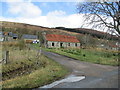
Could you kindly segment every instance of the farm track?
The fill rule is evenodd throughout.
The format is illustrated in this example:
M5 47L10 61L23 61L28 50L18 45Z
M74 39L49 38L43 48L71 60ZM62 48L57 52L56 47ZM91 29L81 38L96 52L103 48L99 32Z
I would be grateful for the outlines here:
M59 63L63 65L70 70L72 75L81 76L85 75L83 76L87 77L85 79L78 82L70 83L62 83L53 87L54 88L118 88L119 84L118 86L118 67L116 66L112 66L104 65L94 64L87 62L85 62L77 60L67 57L54 53L50 52L42 51L43 54Z

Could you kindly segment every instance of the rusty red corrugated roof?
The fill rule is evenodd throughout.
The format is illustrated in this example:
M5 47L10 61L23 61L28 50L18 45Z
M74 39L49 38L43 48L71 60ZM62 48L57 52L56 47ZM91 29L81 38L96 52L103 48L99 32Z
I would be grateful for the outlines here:
M119 46L117 45L109 45L110 47L117 48Z
M46 34L46 40L51 41L65 42L74 42L76 43L81 42L74 36L70 36L64 35L50 34Z

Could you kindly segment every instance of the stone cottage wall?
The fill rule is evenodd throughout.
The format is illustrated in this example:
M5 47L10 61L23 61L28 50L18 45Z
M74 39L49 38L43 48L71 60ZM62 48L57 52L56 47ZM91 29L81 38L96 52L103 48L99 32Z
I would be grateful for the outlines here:
M50 48L60 48L61 47L61 43L62 43L62 47L67 47L65 48L70 47L74 47L72 48L76 47L76 44L77 44L77 47L80 47L80 43L73 43L65 42L60 42L48 41L47 43L47 47ZM54 43L54 46L52 46L52 43Z

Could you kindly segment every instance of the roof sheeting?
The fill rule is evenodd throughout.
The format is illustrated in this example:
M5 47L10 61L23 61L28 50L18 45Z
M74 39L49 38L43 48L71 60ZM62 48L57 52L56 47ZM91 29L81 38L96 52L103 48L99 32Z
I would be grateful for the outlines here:
M38 39L37 35L33 35L25 34L22 36L22 38L27 39Z
M10 32L7 34L11 37L14 35L12 34L14 33Z
M0 38L4 38L4 35L0 34Z
M51 34L47 34L46 36L46 40L51 41L65 42L70 42L79 43L80 41L74 36L61 35Z
M17 34L13 34L13 37L18 37L18 35Z
M0 35L4 35L4 33L0 31Z

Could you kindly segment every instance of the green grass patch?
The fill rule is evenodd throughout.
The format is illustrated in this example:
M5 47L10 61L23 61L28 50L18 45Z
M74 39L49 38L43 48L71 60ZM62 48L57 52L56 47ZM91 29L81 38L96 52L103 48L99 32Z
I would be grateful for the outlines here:
M49 49L45 48L44 50L56 53L70 57L81 61L92 62L92 63L101 64L109 65L118 66L119 65L118 60L118 53L115 52L103 51L92 49L59 49L61 48L57 49Z
M65 76L68 72L65 68L56 62L52 61L54 60L48 59L48 58L44 56L45 57L43 57L46 62L47 60L47 65L45 67L41 68L40 68L37 70L36 70L32 73L28 75L25 75L21 76L8 80L2 82L3 88L34 88L45 85L46 84L50 83L61 78Z
M17 61L11 62L13 63L3 65L2 68L3 66L2 71L2 80L5 80L17 77L18 76L20 76L31 73L32 72L39 68L44 67L46 66L47 62L42 59L44 59L42 54L40 58L28 59Z
M42 54L39 57L38 52L38 48L37 50L32 48L33 47L26 47L20 50L18 46L12 46L10 47L6 45L5 47L3 46L2 50L8 50L9 52L9 62L7 64L3 64L2 67L2 77L3 81L0 82L1 85L2 83L2 88L34 88L42 86L46 84L48 84L54 81L64 77L68 72L68 70L56 62L48 58ZM4 57L4 53L2 53L3 55ZM38 47L37 45L36 47Z

